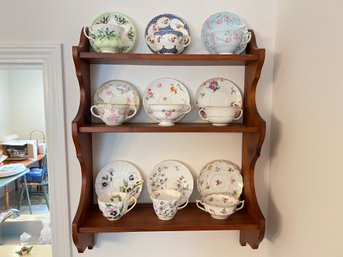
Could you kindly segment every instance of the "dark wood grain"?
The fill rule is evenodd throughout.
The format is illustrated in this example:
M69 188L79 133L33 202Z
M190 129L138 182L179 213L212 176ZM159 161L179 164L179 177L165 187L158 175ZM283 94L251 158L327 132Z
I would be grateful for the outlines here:
M212 218L209 214L197 208L195 204L191 203L183 209L178 211L174 218L172 220L166 221L159 220L154 211L151 203L147 203L145 204L137 204L134 209L125 215L120 219L116 221L110 221L103 216L97 205L94 205L91 210L87 213L87 217L79 227L80 232L84 233L117 232L155 231L170 231L193 230L237 230L241 229L250 230L254 230L258 229L258 225L245 208L235 213L225 220L220 220Z
M162 127L155 123L128 123L118 126L108 126L104 124L86 124L78 128L80 133L105 133L144 132L157 132L161 133L166 132L212 132L216 133L221 132L254 133L258 132L258 127L251 126L247 126L242 124L235 124L233 123L226 126L214 126L210 124L202 123L179 123L169 127Z

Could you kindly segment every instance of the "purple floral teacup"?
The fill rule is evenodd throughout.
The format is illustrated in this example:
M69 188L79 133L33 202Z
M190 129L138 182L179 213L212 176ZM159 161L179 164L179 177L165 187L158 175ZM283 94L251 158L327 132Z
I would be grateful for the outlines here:
M188 198L186 201L182 206L179 206L179 203L182 197L182 193L176 190L172 189L164 189L162 190L157 190L153 192L150 196L153 202L153 207L156 214L160 220L169 220L173 218L177 212L179 210L185 207L188 203Z
M105 193L98 196L98 202L99 208L102 212L104 217L105 217L109 220L117 220L121 218L121 217L133 209L137 202L136 198L130 194L121 192L108 192L110 193ZM134 203L129 207L129 202Z

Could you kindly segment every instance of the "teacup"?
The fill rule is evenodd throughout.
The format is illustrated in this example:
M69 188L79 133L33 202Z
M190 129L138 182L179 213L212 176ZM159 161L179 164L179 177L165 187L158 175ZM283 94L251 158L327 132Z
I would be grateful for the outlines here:
M96 117L101 119L106 125L115 126L120 125L128 119L132 117L136 114L137 110L135 106L134 105L124 104L100 104L96 105L93 105L90 109L91 113ZM131 110L134 113L129 114ZM94 110L98 111L97 112L96 114Z
M150 196L153 202L153 207L155 212L159 219L164 220L169 220L173 218L177 212L179 210L185 207L188 203L188 198L186 201L182 206L178 206L182 198L182 193L176 190L172 189L164 189L162 190L157 190L153 192Z
M148 35L144 38L149 47L155 52L161 54L178 54L180 53L190 44L191 40L189 36L185 35L181 32L172 30L168 30L161 30L154 33L155 34Z
M121 47L121 39L124 31L123 27L119 25L109 24L96 24L89 27L88 26L88 30L89 36L87 33L86 27L84 27L84 31L83 29L85 35L94 45L97 48L102 52L116 53L119 52L119 48Z
M243 208L244 204L244 200L238 202L238 204L231 206L226 206L226 204L220 203L214 205L206 203L202 201L198 200L196 200L196 204L198 208L204 211L209 213L213 218L218 219L226 219L235 212Z
M251 40L251 34L249 31L245 31L239 28L235 28L237 29L231 29L214 31L212 34L213 41L214 45L214 49L217 53L222 54L230 54L234 53L237 48L241 45L246 44Z
M191 106L187 104L150 104L148 110L151 115L157 120L159 121L159 125L162 126L172 126L181 115L185 115L186 113L190 112L191 108Z
M98 196L98 202L99 208L102 212L104 217L105 217L109 220L117 220L121 218L121 217L133 209L137 202L137 199L133 196L127 193L119 192L108 192ZM133 203L130 207L129 209L129 202Z
M202 197L201 198L204 203L217 206L222 206L229 207L238 205L240 201L239 199L230 194L218 193L212 193L214 194L209 194Z
M205 106L201 108L200 108L198 112L201 119L211 122L214 126L224 126L232 122L232 121L240 119L243 114L243 110L241 108L228 106Z

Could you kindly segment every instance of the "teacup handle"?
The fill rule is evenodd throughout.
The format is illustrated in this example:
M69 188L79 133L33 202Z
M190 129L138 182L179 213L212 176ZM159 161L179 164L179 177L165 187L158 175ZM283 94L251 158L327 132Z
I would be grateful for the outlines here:
M137 110L135 106L131 105L130 106L130 110L131 110L135 111L130 115L129 115L125 118L128 119L132 117L136 114Z
M205 205L199 200L196 200L196 206L200 209L206 212L207 212L205 208L203 207L201 207ZM199 205L201 204L202 206Z
M91 106L90 110L92 114L96 117L101 119L101 117L92 110L95 109L96 109L99 114L99 110L97 106L96 105L92 105L94 106Z
M188 46L191 42L191 37L186 35L183 36L186 41L187 39L187 41L183 46L184 48Z
M125 214L132 210L136 204L137 202L137 201L136 197L131 197L130 200L134 199L133 200L134 202L130 208L126 210L128 211L125 212Z
M242 38L240 43L241 45L244 44L248 43L251 39L251 31L250 33L249 31L245 33Z
M204 114L201 113L205 112L205 109L204 108L200 108L198 112L199 115L202 120L208 121L208 118L202 115Z
M185 203L183 205L178 207L177 209L179 210L185 208L187 205L189 200L187 199Z
M243 110L241 109L240 108L240 112L238 116L239 117L234 117L234 120L237 120L241 118L243 114Z
M93 41L94 43L94 39L91 37L87 35L86 29L88 28L89 30L89 28L85 26L84 28L83 26L83 32L84 34L88 39Z
M185 110L182 111L182 114L185 114L190 112L191 110L191 106L189 105L187 105L185 109Z
M236 211L241 210L244 206L244 200L240 201L237 205L237 206L241 204L242 205L234 210Z

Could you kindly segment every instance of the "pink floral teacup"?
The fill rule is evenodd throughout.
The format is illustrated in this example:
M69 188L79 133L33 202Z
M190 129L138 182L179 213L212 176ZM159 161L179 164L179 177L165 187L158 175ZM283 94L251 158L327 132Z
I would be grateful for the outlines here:
M99 104L97 105L93 105L90 110L92 114L96 117L101 119L106 125L115 126L120 125L128 119L132 117L136 114L137 110L135 106L134 105L124 104ZM130 111L132 112L130 115ZM96 109L97 113L95 111Z

